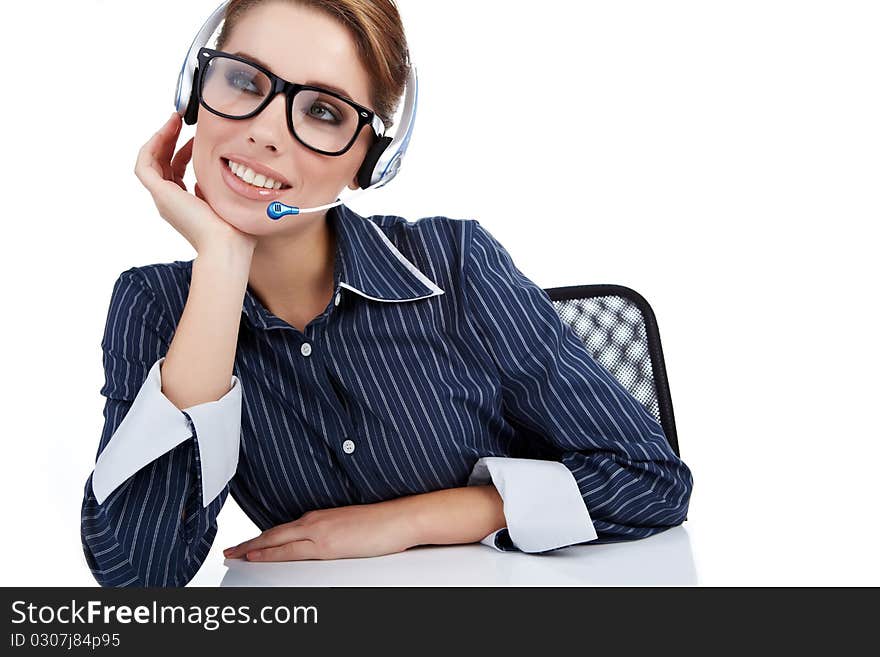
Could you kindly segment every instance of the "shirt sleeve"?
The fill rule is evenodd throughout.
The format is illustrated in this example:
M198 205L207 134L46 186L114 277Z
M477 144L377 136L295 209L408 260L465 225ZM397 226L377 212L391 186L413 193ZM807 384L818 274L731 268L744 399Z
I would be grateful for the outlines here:
M216 518L228 495L229 483L237 468L240 438L241 384L233 375L230 390L219 399L180 410L161 392L161 368L174 331L155 295L134 268L122 273L114 286L103 339L105 383L100 392L105 397L104 424L94 469L86 483L81 513L81 538L86 561L101 586L182 586L189 582L204 562L217 531Z
M502 245L476 220L466 265L465 297L468 315L496 365L502 390L502 411L511 424L559 453L559 462L494 456L478 459L467 485L493 482L503 500L507 525L479 542L504 551L543 552L578 543L600 544L643 538L681 524L686 516L693 483L691 471L671 448L658 421L603 367L595 361L568 325L560 318L546 292L522 273ZM575 490L582 509L573 503Z

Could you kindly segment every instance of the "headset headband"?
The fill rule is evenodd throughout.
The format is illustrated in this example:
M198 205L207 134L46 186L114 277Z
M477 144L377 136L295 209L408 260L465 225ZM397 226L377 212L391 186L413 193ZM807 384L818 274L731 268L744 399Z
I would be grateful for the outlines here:
M399 171L411 136L417 111L418 91L418 81L416 67L411 64L406 86L402 117L393 137L385 136L377 138L367 153L357 175L358 183L362 189L382 187L395 177ZM186 125L193 125L196 121L198 110L198 99L193 84L196 77L198 50L206 46L224 19L228 0L221 3L204 24L195 37L184 60L178 79L175 101L176 110L184 119Z

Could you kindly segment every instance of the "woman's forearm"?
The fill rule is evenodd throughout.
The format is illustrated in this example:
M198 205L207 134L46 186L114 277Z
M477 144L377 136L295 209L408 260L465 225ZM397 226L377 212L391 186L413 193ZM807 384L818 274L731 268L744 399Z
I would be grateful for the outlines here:
M236 350L243 300L249 276L252 252L230 247L199 254L193 262L191 283L186 303L173 338L160 371L163 394L180 409L219 399L229 391Z
M503 501L493 484L446 489L406 497L416 527L417 544L454 544L478 542L491 533L506 526L506 521L503 511Z

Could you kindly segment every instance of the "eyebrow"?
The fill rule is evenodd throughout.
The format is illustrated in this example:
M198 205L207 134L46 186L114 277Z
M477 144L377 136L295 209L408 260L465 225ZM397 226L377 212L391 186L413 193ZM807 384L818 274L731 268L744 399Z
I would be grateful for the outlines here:
M350 99L353 97L348 92L341 88L316 80L309 80L303 84L323 87L323 88L342 95ZM246 58L262 66L267 69L271 70L270 66L258 58L243 51L237 51L232 54Z

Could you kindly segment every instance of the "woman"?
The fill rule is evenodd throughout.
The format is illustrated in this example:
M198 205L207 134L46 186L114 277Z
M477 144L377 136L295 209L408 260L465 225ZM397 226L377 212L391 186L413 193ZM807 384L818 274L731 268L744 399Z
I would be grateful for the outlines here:
M693 484L690 470L673 454L658 423L609 373L596 364L555 312L545 293L517 269L506 251L478 221L431 217L413 223L396 216L361 217L345 206L271 222L257 186L280 188L280 201L310 208L335 200L345 185L358 189L356 174L376 134L366 125L346 151L329 156L289 132L284 95L279 93L257 116L236 121L199 107L196 135L173 156L181 121L176 113L140 150L135 171L163 215L197 250L195 260L130 268L115 283L104 338L106 416L95 469L85 486L81 535L86 559L100 585L185 585L205 560L216 534L218 514L229 493L263 533L224 552L227 557L266 561L374 556L402 551L416 545L481 542L500 550L541 552L579 543L595 544L646 537L683 522ZM378 114L388 127L410 65L400 18L392 0L232 1L215 49L261 65L285 80L330 88ZM320 127L339 120L334 107L314 101L300 117ZM191 158L198 183L193 196L186 191L182 178Z

